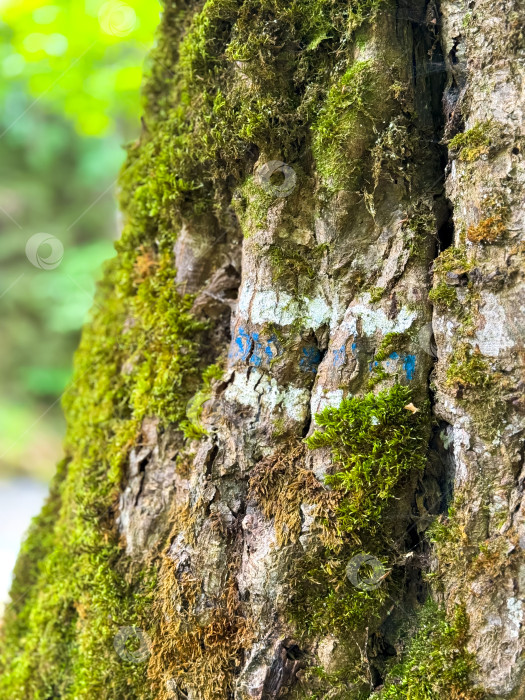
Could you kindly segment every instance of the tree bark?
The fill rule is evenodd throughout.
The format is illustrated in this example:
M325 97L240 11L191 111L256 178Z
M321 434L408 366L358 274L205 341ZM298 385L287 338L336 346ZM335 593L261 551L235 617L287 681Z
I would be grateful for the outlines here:
M167 1L145 89L146 109L141 137L130 149L120 182L125 226L84 333L65 407L69 427L65 453L43 512L35 521L21 552L2 633L2 698L261 698L523 698L524 507L523 503L524 219L524 7L516 0L463 2L303 0L286 4L275 0Z

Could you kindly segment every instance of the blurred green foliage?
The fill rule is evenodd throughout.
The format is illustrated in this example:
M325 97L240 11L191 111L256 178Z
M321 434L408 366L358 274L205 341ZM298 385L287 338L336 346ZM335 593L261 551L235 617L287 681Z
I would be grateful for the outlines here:
M157 0L131 0L127 3L117 0L58 0L50 4L42 0L0 0L2 41L0 59L4 82L2 90L10 91L12 79L22 79L27 83L29 92L37 98L43 97L59 111L72 119L81 132L90 135L98 135L110 130L114 122L125 128L127 119L137 117L139 106L139 93L144 55L149 48L154 31L159 21L160 5Z
M47 477L60 453L63 428L59 398L70 376L72 354L78 342L80 328L92 303L95 280L103 260L114 254L112 240L118 236L118 219L114 195L115 180L125 155L122 146L139 132L141 68L159 20L160 4L155 1L60 0L50 5L39 0L0 0L0 307L1 323L0 384L0 473L25 471ZM28 238L41 231L57 237L65 248L62 262L54 270L41 270L30 264L24 252Z

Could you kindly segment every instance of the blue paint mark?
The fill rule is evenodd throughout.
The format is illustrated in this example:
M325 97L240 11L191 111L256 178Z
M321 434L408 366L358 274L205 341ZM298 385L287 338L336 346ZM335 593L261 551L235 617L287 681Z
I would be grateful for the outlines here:
M405 369L406 376L409 381L413 379L414 375L415 368L416 362L416 355L406 355L404 359L403 366L404 371Z
M340 367L344 365L346 360L346 351L344 343L340 348L332 351L334 356L333 359L333 367Z
M254 349L250 360L250 364L259 368L263 363L269 364L272 359L280 354L277 342L277 337L273 334L268 340L261 342L259 339L259 333L253 333L252 336L254 343ZM263 342L265 343L263 347Z
M263 357L262 353L263 347L259 339L259 333L253 333L252 337L254 344L254 348L251 356L248 364L259 368L262 363Z
M356 354L357 344L356 342L353 342L351 346L352 353L355 355Z
M277 343L277 337L273 334L268 340L265 348L264 349L265 354L268 362L273 359L279 355L279 349ZM273 349L271 348L273 344Z
M406 355L404 354L400 355L396 352L392 352L387 359L380 363L376 360L369 362L369 371L372 372L374 368L381 364L391 374L395 370L395 366L400 359L403 361L402 367L405 372L407 380L410 381L414 378L416 359L416 355Z
M277 341L277 337L273 335L267 340L261 340L258 332L248 333L241 326L235 339L233 350L229 353L229 357L234 358L235 361L245 361L249 359L249 364L255 367L259 367L263 364L269 364L271 360L280 355L280 349Z
M252 341L249 334L240 326L236 339L235 337L236 352L231 354L238 360L246 360L249 354L252 345Z
M305 356L300 360L300 367L302 371L316 373L317 369L322 357L321 353L318 348L313 346L311 347L303 348L301 353Z

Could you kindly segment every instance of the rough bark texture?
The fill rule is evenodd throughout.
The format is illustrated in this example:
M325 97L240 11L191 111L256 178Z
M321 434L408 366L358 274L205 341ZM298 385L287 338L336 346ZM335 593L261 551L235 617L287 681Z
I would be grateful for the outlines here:
M477 3L473 6L460 3L444 3L442 37L449 68L449 82L445 94L454 115L448 118L465 132L455 139L460 145L452 152L447 170L446 191L454 211L454 272L450 276L459 304L433 310L438 359L435 371L435 414L446 423L453 457L454 493L459 540L453 537L445 547L445 557L459 557L444 575L444 590L447 603L463 595L470 620L471 645L479 665L477 676L491 697L523 697L525 690L521 677L523 665L523 598L524 594L523 537L523 373L525 328L523 278L524 184L523 148L524 120L523 3ZM471 140L483 132L477 147Z
M46 506L23 547L3 630L1 698L261 698L414 698L420 700L524 697L522 604L525 595L523 339L524 123L524 10L518 1L454 3L311 0L287 4L274 0L169 1L165 11L146 89L147 108L142 137L131 147L121 181L125 227L77 356L75 379L65 401L69 430L65 454Z

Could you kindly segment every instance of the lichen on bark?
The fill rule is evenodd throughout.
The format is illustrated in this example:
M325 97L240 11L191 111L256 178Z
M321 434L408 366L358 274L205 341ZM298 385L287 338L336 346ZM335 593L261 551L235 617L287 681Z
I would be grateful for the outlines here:
M484 0L465 23L465 7L384 0L168 0L145 86L145 114L139 139L130 146L120 182L124 230L100 288L75 361L75 375L64 402L68 426L65 453L47 503L22 548L2 632L0 696L7 698L188 698L192 700L300 698L442 698L519 697L522 579L520 398L515 391L520 366L512 355L525 325L490 333L502 308L508 314L520 291L523 219L516 202L523 193L522 136L518 113L506 121L494 103L483 103L483 72L476 63L477 28L487 31ZM508 0L510 33L498 32L499 61L523 51L518 9ZM353 558L375 559L382 575L372 588L360 588L348 573ZM114 646L120 632L134 626L148 642L140 659ZM487 602L487 583L497 567L503 586L490 619L484 618L475 596ZM489 669L489 649L480 644L486 624L498 651L495 669ZM505 619L505 646L494 641L495 618ZM445 141L452 157L444 193ZM473 214L466 205L467 195L477 204Z

